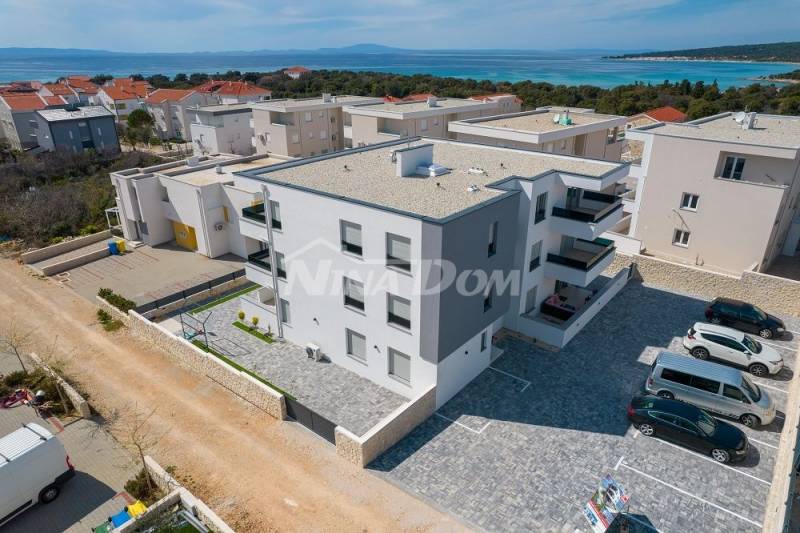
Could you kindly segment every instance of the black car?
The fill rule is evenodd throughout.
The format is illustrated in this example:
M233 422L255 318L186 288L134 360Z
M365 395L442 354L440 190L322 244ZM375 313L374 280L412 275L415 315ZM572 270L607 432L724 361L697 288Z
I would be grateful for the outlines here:
M628 418L644 436L655 436L678 443L706 454L710 454L713 459L721 463L743 460L746 456L749 445L746 435L736 427L726 422L716 419L701 409L681 401L645 395L634 397L627 409Z
M719 297L713 300L707 307L705 311L706 319L712 323L724 325L736 329L757 334L764 338L781 337L785 331L785 325L780 319L765 312L755 305L732 299Z

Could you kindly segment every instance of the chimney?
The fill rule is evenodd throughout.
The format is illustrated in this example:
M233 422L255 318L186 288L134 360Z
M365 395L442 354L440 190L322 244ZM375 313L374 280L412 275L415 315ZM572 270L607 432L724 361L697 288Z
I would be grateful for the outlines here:
M396 177L403 177L413 176L417 174L417 167L424 166L430 166L433 162L433 144L424 144L395 150L394 155L396 159Z
M323 103L328 103L332 102L332 95L329 93L323 93L322 95L322 99Z
M437 98L434 96L428 96L427 99L427 103L428 107L437 107Z

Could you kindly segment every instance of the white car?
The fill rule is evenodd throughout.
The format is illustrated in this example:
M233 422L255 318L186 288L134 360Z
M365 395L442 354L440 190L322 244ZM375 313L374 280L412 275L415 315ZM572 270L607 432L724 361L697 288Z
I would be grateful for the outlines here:
M752 374L756 376L764 376L770 374L776 374L783 369L784 362L780 354L773 348L758 342L743 332L722 326L697 322L687 333L683 341L684 347L696 358L705 360L710 357L745 368Z

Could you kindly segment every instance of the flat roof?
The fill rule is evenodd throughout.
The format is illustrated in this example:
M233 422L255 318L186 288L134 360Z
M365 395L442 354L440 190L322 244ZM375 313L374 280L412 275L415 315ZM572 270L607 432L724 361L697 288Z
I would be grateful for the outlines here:
M309 98L268 100L251 104L253 109L264 109L283 112L298 111L320 107L332 107L359 104L365 104L377 102L382 102L383 98L347 95L331 95L331 99L326 102L322 96Z
M190 108L189 111L210 113L215 114L230 112L246 112L252 110L253 104L251 103L236 103L234 104L217 104L198 107L200 108Z
M526 112L469 120L470 123L491 127L538 133L575 129L580 126L591 125L602 125L602 129L608 127L606 123L617 122L624 123L627 117L601 114L585 111L570 110L569 108L552 108ZM555 122L556 115L562 116L569 110L570 125L563 125Z
M437 98L434 107L425 100L415 101L383 102L365 105L349 106L346 111L354 115L382 116L405 119L405 115L420 114L431 115L451 113L455 111L464 111L488 109L493 109L497 107L496 102L492 101L487 102L469 99L449 98Z
M688 138L726 142L740 143L785 148L800 149L800 117L795 116L772 115L757 113L755 128L745 129L735 120L735 113L728 112L685 123L661 123L632 130L639 132Z
M624 164L519 150L448 141L415 138L410 141L395 141L291 162L269 168L245 172L242 176L279 184L303 188L417 216L442 219L508 193L507 191L491 185L510 177L533 178L555 171L598 178L623 168ZM392 152L426 144L433 144L433 162L451 169L449 173L434 177L396 177L396 163L392 162ZM482 168L486 173L471 173L470 168ZM479 189L474 193L467 189L475 184Z
M48 109L38 110L37 113L44 119L49 122L72 120L77 120L89 118L106 117L113 117L113 114L104 107L100 106L86 106L76 109Z
M202 186L214 183L225 183L233 181L232 173L259 168L280 163L285 163L292 158L272 155L261 155L241 156L230 154L210 154L208 155L192 157L181 161L173 162L142 168L134 168L111 173L116 177L135 180L146 177L158 176L165 177L191 185ZM222 166L223 173L219 174L216 170L217 165Z

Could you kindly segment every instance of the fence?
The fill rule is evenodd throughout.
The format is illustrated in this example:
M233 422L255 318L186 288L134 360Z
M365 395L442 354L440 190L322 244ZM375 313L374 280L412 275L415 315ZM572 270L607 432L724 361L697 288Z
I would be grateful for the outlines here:
M217 289L229 290L240 284L246 283L245 270L241 269L236 271L194 286L142 304L136 307L135 311L150 318L157 316L152 312L159 310L162 314L168 312L213 295L206 293L222 292Z

